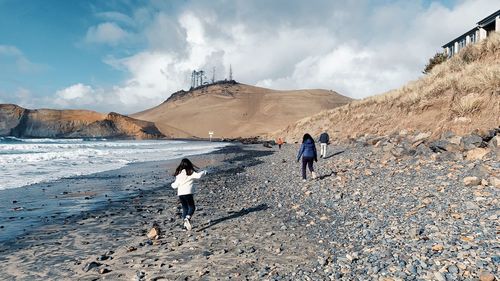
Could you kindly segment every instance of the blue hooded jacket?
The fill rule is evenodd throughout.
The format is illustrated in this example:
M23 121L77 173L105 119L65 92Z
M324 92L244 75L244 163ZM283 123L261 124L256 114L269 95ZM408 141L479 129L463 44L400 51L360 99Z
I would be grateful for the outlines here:
M316 148L314 143L311 139L307 139L301 146L298 153L297 157L297 161L301 159L300 158L301 156L306 157L313 157L316 162L317 160L317 153Z

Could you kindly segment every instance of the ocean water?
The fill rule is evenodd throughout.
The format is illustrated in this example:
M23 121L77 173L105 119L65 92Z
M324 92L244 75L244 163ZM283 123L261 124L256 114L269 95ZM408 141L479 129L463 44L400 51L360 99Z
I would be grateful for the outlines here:
M121 168L129 163L166 160L193 155L208 153L227 145L223 143L190 141L150 140L136 140L114 141L98 139L21 139L10 137L0 137L0 190L14 188L36 183L49 181L66 177L84 175Z

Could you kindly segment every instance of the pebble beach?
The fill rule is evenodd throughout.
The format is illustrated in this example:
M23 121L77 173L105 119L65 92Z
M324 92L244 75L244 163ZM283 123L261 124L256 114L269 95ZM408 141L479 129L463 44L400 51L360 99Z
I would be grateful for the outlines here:
M116 178L140 174L141 180L130 184L149 186L127 196L114 200L101 208L65 218L63 223L48 223L7 243L0 244L0 280L296 280L496 280L500 266L499 221L499 188L496 181L499 169L497 158L488 156L481 160L452 159L429 151L410 155L392 155L380 147L361 142L331 145L327 157L314 164L320 178L302 181L299 164L295 159L299 144L286 144L280 151L275 145L269 148L259 144L230 146L210 154L194 157L194 163L210 172L199 181L195 200L197 208L193 218L191 231L183 231L178 199L170 184L175 163L157 163L142 170L139 164L125 176L115 171L92 184L105 185ZM158 232L153 238L150 234L153 225Z

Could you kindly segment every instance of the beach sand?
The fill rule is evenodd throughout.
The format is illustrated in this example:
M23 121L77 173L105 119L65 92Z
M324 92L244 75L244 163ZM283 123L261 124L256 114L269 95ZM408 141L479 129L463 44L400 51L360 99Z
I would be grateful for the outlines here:
M208 165L210 173L199 182L195 200L197 207L192 223L193 231L183 231L180 216L180 207L175 191L168 186L172 178L165 175L164 164L147 163L130 166L130 174L124 174L134 187L149 186L97 208L66 219L64 223L50 222L10 243L0 246L0 279L13 280L282 280L366 280L472 279L484 274L498 274L498 241L496 237L498 196L498 189L490 185L464 186L462 178L477 172L477 164L464 161L438 161L428 155L397 158L389 157L375 148L364 145L330 147L330 156L315 163L320 179L302 182L299 165L295 160L298 145L285 145L282 150L255 145L227 147L219 152L193 158L195 163L201 166ZM107 185L124 172L119 169L91 183ZM156 222L161 230L159 239L148 240L147 233ZM497 169L493 160L485 160L480 165Z

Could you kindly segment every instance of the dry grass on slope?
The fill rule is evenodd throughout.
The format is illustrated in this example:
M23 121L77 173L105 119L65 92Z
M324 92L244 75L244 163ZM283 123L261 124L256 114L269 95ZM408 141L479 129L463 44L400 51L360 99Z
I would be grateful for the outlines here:
M317 135L323 131L327 131L336 138L341 139L369 134L380 135L388 135L404 129L411 131L429 131L436 137L447 130L459 134L469 133L475 130L485 130L498 127L500 123L500 34L492 34L489 38L477 44L468 46L452 58L442 64L437 66L427 75L418 80L410 82L402 88L379 95L352 102L344 106L323 112L301 120L283 130L272 134L267 137L285 136L289 140L297 140L306 132Z

